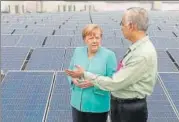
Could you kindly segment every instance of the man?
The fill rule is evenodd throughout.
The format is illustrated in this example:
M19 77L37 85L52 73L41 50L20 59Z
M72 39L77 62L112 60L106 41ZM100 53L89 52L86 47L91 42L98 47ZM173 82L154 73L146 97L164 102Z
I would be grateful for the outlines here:
M148 114L146 99L146 97L152 94L153 88L156 82L157 72L157 56L156 51L154 47L146 33L148 26L148 21L149 21L147 12L144 8L134 7L130 8L125 12L121 22L122 30L125 38L132 42L132 44L124 56L118 67L117 73L113 74L112 78L98 75L90 73L91 72L84 71L82 67L78 66L75 71L68 70L64 71L70 76L74 78L83 78L88 81L81 83L75 83L82 88L88 86L86 82L90 82L101 89L111 91L112 96L111 99L111 118L112 122L147 122Z

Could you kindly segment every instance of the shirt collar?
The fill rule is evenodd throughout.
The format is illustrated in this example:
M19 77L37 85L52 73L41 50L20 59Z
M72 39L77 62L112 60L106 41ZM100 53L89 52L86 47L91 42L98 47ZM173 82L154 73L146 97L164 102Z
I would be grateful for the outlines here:
M141 39L132 44L129 48L132 52L134 50L143 43L147 41L148 39L149 41L149 37L147 36L146 36Z

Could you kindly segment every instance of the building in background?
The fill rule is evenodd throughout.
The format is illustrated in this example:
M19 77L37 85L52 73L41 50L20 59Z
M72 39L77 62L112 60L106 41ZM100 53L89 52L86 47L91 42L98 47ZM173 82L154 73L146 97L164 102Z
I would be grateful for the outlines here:
M124 10L130 7L143 7L147 9L148 10L179 10L179 1L105 1L95 2L95 1L75 2L69 1L71 2L63 1L1 1L1 10L2 12L11 13L21 14L26 13L45 12L62 12L81 11L109 11Z

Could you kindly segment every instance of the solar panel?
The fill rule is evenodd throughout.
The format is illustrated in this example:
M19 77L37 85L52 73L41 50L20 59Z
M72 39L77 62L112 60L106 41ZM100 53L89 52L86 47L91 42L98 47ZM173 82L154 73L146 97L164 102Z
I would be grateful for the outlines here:
M167 58L158 58L158 71L161 72L178 72L178 70L176 66L174 64L171 59Z
M59 47L70 47L70 43L71 43L72 36L48 36L45 44L44 47L54 47L52 48Z
M174 59L177 64L179 65L179 49L168 49L169 52Z
M171 32L173 31L149 31L149 36L154 37L177 37Z
M1 41L6 39L8 36L9 35L6 35L2 34L1 37Z
M24 28L25 30L26 25L24 24L13 24L9 27L13 29L21 28Z
M34 34L39 35L44 35L45 36L52 35L54 30L53 28L47 28L43 27L45 28L34 28Z
M150 36L151 40L156 48L179 48L179 43L176 39L176 38L162 37L151 37Z
M85 44L81 34L80 35L76 35L72 37L70 47L75 47L84 46Z
M160 24L162 25L158 25L162 31L165 30L174 30L175 28L174 24L173 26L171 26L167 24Z
M160 58L169 58L169 57L165 50L163 49L157 49L157 57Z
M167 97L164 92L159 82L159 80L158 80L153 92L152 95L147 98L148 108L148 113L149 111L148 117L148 121L151 122L177 122L178 120L176 115L170 103L167 98Z
M63 31L63 30L67 30L64 32L71 31L70 34L74 34L74 32L77 28L77 24L75 23L66 23L65 25L61 25L61 28L57 30L59 34L58 35ZM61 29L62 31L60 31Z
M179 37L179 30L175 30L173 31L176 37Z
M62 111L58 110L60 111L51 111L49 114L48 119L47 117L47 122L73 122L71 118L72 118L72 116L71 111L66 111L68 110Z
M34 30L32 29L15 29L15 32L12 34L33 34L34 32Z
M19 35L7 35L7 37L2 40L1 41L1 45L4 46L15 46L18 42L21 36Z
M71 59L73 55L75 48L67 48L65 52L65 57L63 62L63 66L62 70L67 69L69 67Z
M56 23L58 24L54 23L55 24L51 23L49 24L45 24L46 29L47 28L51 28L58 29L61 24Z
M178 95L179 91L179 73L160 73L161 80L164 82L165 88L166 86L168 93L169 91L170 98L171 96L172 100L174 103L178 111L179 111L179 93Z
M68 36L73 36L75 34L75 30L69 29L56 29L55 31L55 35L59 35Z
M43 41L44 43L45 36L39 35L23 35L23 37L22 37L17 45L17 46L28 47L34 48L41 47L42 47Z
M156 30L157 32L159 29L157 25L153 24L151 25L149 25L148 29L148 33L150 31Z
M118 61L122 60L123 56L126 54L127 50L127 48L107 48L113 51L115 53L117 60Z
M62 66L62 62L64 59L64 57L65 49L61 48L36 48L33 52L29 61L27 65L26 70L61 70Z
M11 33L15 30L10 28L5 27L1 27L1 34L13 34Z
M29 29L40 28L44 28L45 26L45 24L29 24L27 28Z
M104 36L102 39L102 43L101 41L102 45L102 46L107 47L123 47L123 45L121 41L122 40L118 40L113 36Z
M1 50L2 48L1 65L2 71L3 69L6 73L7 70L20 70L22 68L23 64L25 61L25 60L27 57L30 50L29 48L25 48L11 47L2 47Z
M47 118L47 122L52 122L56 121L61 122L72 122L71 106L70 103L70 85L67 79L67 76L63 73L58 72L56 76L56 78L55 83L52 95L52 98L50 104Z
M46 110L48 98L52 83L53 76L53 72L8 72L2 83L2 88L1 86L2 94L1 98L2 102L2 121L5 122L39 122L43 120L44 114Z

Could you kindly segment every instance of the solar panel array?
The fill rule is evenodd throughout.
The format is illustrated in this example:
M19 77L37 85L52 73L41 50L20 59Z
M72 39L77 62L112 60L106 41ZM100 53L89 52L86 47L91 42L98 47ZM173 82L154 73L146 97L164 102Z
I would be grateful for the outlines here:
M118 61L121 59L131 44L129 41L124 38L121 29L120 24L123 13L121 12L96 12L92 13L82 12L66 12L62 13L35 13L20 15L3 14L1 17L1 38L2 54L1 63L2 69L5 73L5 77L1 83L2 87L2 122L12 122L23 121L28 122L32 121L59 122L72 122L71 108L70 103L70 87L68 83L66 75L62 71L68 67L75 47L80 46L84 46L84 42L82 38L82 30L86 24L92 23L99 24L103 30L103 34L102 45L110 49L115 52ZM150 21L150 25L148 31L151 40L157 50L158 56L158 64L159 77L153 94L148 98L149 120L148 122L179 122L179 97L177 93L179 88L178 84L179 78L179 16L178 12L167 12L149 11Z
M147 101L148 101L149 118L149 122L177 122L178 120L176 114L173 109L171 104L168 99L160 83L161 81L158 80L153 92L152 96L148 97Z
M39 122L43 120L45 115L44 111L46 110L47 106L47 102L49 98L51 86L52 86L53 72L22 72L18 71L20 72L9 72L2 83L2 121L5 122L33 122Z

